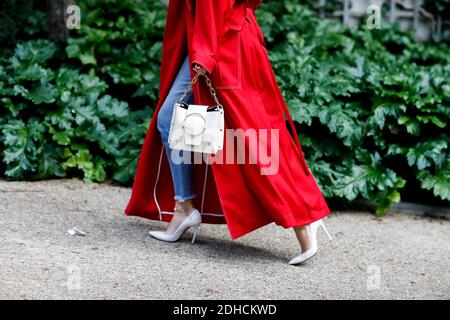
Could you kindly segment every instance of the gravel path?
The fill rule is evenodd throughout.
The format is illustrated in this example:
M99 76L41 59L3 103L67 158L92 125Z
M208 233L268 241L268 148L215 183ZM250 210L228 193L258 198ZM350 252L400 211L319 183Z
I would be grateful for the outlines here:
M322 231L319 235L319 254L306 265L294 267L287 264L288 260L298 253L297 243L293 232L271 224L232 242L225 225L204 225L200 228L196 243L191 245L189 232L177 244L160 242L147 235L149 228L163 229L164 223L123 216L122 211L129 198L130 189L102 184L87 184L74 179L37 182L0 182L0 298L25 299L200 299L204 298L227 299L450 299L450 221L399 215L384 216L381 220L367 213L354 212L344 213L335 212L327 220L328 229L334 237L334 246L327 239ZM74 226L86 232L86 236L70 236L66 231Z

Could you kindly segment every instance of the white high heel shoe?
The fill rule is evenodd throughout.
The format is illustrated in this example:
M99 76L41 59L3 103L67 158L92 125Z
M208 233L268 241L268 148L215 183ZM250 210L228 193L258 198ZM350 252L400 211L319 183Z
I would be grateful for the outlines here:
M178 227L175 231L169 234L164 231L149 231L149 234L153 237L159 240L170 242L174 242L179 240L186 230L190 228L190 227L194 227L194 231L192 240L192 244L194 243L198 229L201 223L201 216L200 212L196 209L194 209Z
M328 238L332 241L332 239L330 235L326 229L323 223L323 219L320 219L310 224L311 240L310 238L311 244L311 248L292 259L289 263L289 264L294 265L303 263L310 259L316 254L318 250L317 237L317 230L320 226L324 230Z

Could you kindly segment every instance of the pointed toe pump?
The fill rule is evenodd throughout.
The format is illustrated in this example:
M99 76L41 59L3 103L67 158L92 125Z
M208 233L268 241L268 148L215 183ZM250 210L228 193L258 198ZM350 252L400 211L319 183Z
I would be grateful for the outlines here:
M323 218L310 224L310 228L311 228L310 232L311 236L310 240L311 242L311 248L304 252L303 252L294 258L289 262L289 264L294 265L302 264L310 259L316 254L318 250L317 237L317 228L322 227L330 241L332 241L332 239L330 235L326 229L323 222Z
M196 209L194 209L177 228L173 233L169 233L162 231L149 231L149 234L153 237L159 240L169 242L174 242L179 240L186 230L192 227L194 228L193 238L192 239L192 243L194 243L198 229L201 223L201 216L200 212Z

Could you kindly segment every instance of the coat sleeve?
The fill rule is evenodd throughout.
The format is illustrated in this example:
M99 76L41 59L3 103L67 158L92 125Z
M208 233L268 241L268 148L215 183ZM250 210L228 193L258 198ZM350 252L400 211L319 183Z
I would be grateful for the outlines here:
M225 11L232 6L234 0L196 0L195 13L195 20L192 41L192 60L191 67L192 69L195 63L199 64L211 74L217 63L218 40L222 27Z

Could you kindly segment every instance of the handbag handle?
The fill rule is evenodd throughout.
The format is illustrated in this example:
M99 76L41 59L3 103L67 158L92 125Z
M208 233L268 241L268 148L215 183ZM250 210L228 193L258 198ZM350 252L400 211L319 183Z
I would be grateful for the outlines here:
M210 90L210 92L214 99L218 108L221 109L223 108L222 104L219 102L216 94L216 90L212 87L211 81L207 74L203 74L203 75ZM192 92L192 87L193 85L201 74L197 73L196 74L189 84L188 86L183 93L183 94L178 101L182 102L182 101L191 90Z

